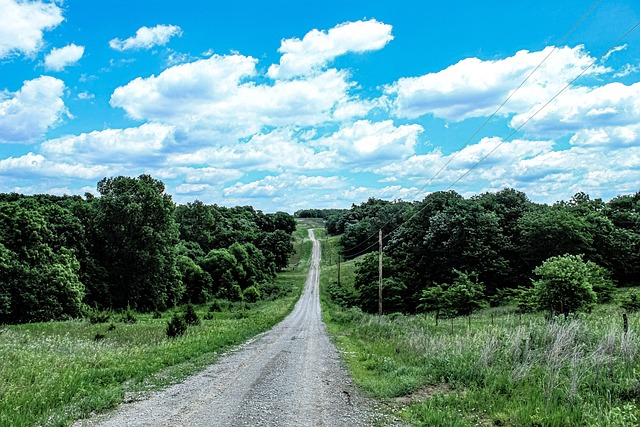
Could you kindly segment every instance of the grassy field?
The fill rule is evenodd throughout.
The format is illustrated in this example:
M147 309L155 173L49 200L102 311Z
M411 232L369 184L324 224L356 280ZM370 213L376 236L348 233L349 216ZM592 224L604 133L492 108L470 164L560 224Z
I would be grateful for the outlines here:
M5 326L0 326L0 427L36 426L68 426L73 421L114 407L122 402L137 399L152 391L176 382L216 361L220 354L275 325L291 311L305 282L311 251L311 244L304 229L299 229L294 236L296 252L292 259L292 267L278 275L277 285L289 290L286 297L277 300L253 304L248 307L236 304L221 312L209 313L209 305L196 308L200 318L211 317L198 326L191 326L183 337L169 340L164 332L173 312L163 313L161 319L150 315L137 315L137 322L133 324L120 321L120 315L114 315L110 322L94 324L84 320Z
M558 426L640 426L640 408L637 403L640 396L640 315L629 314L629 333L623 333L622 310L615 305L600 306L590 314L571 321L546 322L541 315L521 315L509 307L489 309L471 317L470 327L467 318L441 321L437 328L432 316L391 314L380 317L363 313L358 308L344 309L329 301L326 289L337 277L336 265L323 264L322 277L324 318L335 342L349 366L355 381L368 395L382 400L397 415L417 426L465 427L470 426ZM354 261L341 264L341 281L344 286L353 286Z

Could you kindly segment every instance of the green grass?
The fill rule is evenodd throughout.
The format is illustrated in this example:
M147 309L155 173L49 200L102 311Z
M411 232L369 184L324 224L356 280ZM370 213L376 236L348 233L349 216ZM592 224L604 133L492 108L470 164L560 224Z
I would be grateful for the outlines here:
M312 245L306 237L306 230L298 230L296 241L295 266L278 275L276 285L290 289L286 296L277 300L250 304L249 309L237 308L211 314L212 319L204 320L210 305L196 307L202 325L189 327L185 335L176 339L167 339L165 332L167 323L173 312L162 313L162 318L154 319L152 314L139 315L136 324L122 323L114 319L115 329L110 328L110 323L92 324L85 320L0 326L0 427L36 426L68 426L74 421L114 407L124 401L137 398L149 392L179 381L215 362L222 353L275 325L289 313L295 304L305 283Z
M363 313L357 308L345 309L331 302L327 290L336 279L336 265L324 265L321 276L324 319L332 336L348 365L356 383L367 395L381 400L401 417L417 426L558 426L640 426L640 335L640 314L629 314L630 332L625 335L622 330L622 311L615 305L601 305L592 313L571 321L546 322L541 314L521 315L509 306L486 310L471 317L471 327L466 318L442 320L437 327L431 315L397 315L377 316ZM341 265L343 286L352 286L354 263L348 262Z

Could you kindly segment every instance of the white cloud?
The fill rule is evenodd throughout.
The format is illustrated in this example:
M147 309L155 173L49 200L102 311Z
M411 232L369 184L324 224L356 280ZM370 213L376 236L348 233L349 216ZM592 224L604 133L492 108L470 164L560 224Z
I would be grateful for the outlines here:
M313 30L307 33L302 40L295 38L282 40L279 50L282 55L279 65L271 65L268 71L268 76L275 79L285 79L297 76L306 75L319 70L336 57L351 52L363 52L381 49L394 38L391 34L392 26L372 19L367 21L346 22L326 31Z
M45 56L45 69L53 71L61 71L67 66L75 64L82 58L85 49L84 46L79 46L74 44L70 44L62 48L54 48L50 53Z
M77 99L82 100L87 100L94 99L95 97L95 95L85 91L85 92L78 93L77 98Z
M425 130L419 125L415 124L395 126L391 120L379 122L373 122L366 120L362 120L343 126L333 134L327 137L316 140L314 144L318 146L325 146L335 153L333 161L340 165L357 165L360 169L373 164L377 165L392 160L402 159L414 153L414 148L417 142L418 136Z
M272 132L255 134L247 142L240 142L220 147L209 147L191 153L171 155L167 161L171 164L196 164L204 162L220 167L247 170L266 170L271 171L317 169L332 166L325 162L323 157L318 158L313 149L297 142L295 136L291 130L284 128Z
M615 73L613 77L618 78L625 77L631 74L634 74L640 72L640 66L636 65L629 64L625 64L619 71Z
M136 128L118 129L109 129L101 131L95 131L78 135L70 135L42 142L41 148L44 153L55 158L74 158L88 163L109 164L136 164L143 166L164 161L165 157L164 149L176 145L174 127L153 123L148 123Z
M69 113L62 99L65 85L63 81L49 76L44 76L29 81L25 81L21 89L13 94L5 90L0 93L0 142L29 143L40 137L52 126Z
M386 88L386 92L392 99L393 113L401 117L414 118L428 114L451 121L459 121L473 117L489 116L554 48L548 47L538 52L519 51L513 56L499 60L484 61L477 58L467 58L437 73L431 73L418 77L403 78ZM500 114L522 113L537 104L546 102L569 82L590 65L593 59L581 45L573 48L563 47L554 52L504 107ZM600 65L587 70L586 75L597 75L610 71Z
M576 132L582 129L626 125L640 122L640 82L628 86L621 83L611 83L594 88L580 87L567 90L545 108L527 124L524 130L529 133L534 133L538 135L559 135ZM537 105L529 110L513 117L510 124L513 128L517 128L541 107Z
M175 190L177 194L195 194L202 193L206 191L211 189L211 186L207 184L183 184L178 186Z
M272 197L278 194L282 195L282 188L278 188L269 182L275 177L268 177L261 181L256 181L245 184L241 183L237 183L230 187L224 189L223 193L225 197L239 198L243 199L252 198L257 198Z
M41 177L62 178L98 179L108 174L110 170L105 166L86 166L79 163L54 162L39 154L29 153L25 155L17 158L11 157L4 159L0 159L0 175L6 175L14 178L24 176L32 180Z
M152 171L152 175L164 179L168 179L175 180L181 177L186 184L207 184L211 187L217 186L220 187L226 182L236 180L242 177L244 173L236 169L228 169L212 167L179 166L157 169L159 170Z
M378 167L392 160L401 159L413 154L418 137L424 129L418 124L395 126L391 120L376 122L362 120L354 123L346 124L333 133L325 137L308 140L304 131L297 133L287 128L280 128L271 132L255 134L246 141L217 147L209 147L187 153L170 155L167 160L169 164L190 165L204 162L221 167L275 172L313 170L334 170L347 166L358 169Z
M256 59L239 55L215 55L209 58L168 68L158 76L139 78L115 90L111 98L111 106L123 108L133 119L165 122L190 129L205 128L222 130L228 132L239 132L238 137L251 135L261 130L263 126L309 126L331 120L332 111L343 103L350 101L347 92L350 86L345 73L334 70L330 70L303 80L279 81L272 85L254 83L246 79L256 76Z
M158 45L162 46L167 44L172 37L182 35L182 31L179 26L171 25L158 25L151 28L144 26L140 28L136 31L136 35L123 40L116 38L110 40L109 44L112 49L122 51L134 49L149 49Z
M638 179L640 175L640 124L632 126L582 131L572 138L570 149L555 151L554 141L518 140L503 142L498 138L484 138L479 143L471 145L456 153L443 155L438 149L424 155L415 155L404 161L385 166L374 171L384 177L383 181L392 178L414 182L420 186L425 184L450 160L449 165L422 192L420 198L432 191L446 189L462 177L452 189L464 194L498 190L505 187L512 187L527 193L533 200L550 203L562 199L567 199L577 192L584 191L595 197L610 198L620 194L638 191ZM463 177L465 173L501 143L488 158Z
M43 32L55 28L64 20L61 9L55 2L45 3L41 1L0 0L0 59L21 53L28 56L34 56L43 46Z

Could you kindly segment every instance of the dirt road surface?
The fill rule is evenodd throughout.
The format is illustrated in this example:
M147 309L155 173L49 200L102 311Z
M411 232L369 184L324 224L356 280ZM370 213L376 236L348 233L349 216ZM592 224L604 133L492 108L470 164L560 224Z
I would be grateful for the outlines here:
M313 243L312 258L309 273L303 294L291 314L275 327L203 371L182 383L169 387L146 400L124 405L106 419L94 420L77 424L104 427L142 426L191 427L208 426L367 426L373 423L371 407L355 390L340 360L337 350L330 341L321 317L319 289L320 244L309 229L309 236Z

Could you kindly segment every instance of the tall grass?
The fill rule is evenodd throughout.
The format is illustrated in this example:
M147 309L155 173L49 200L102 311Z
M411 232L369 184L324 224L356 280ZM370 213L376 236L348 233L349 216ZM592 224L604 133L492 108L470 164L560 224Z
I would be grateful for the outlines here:
M5 326L0 326L0 427L36 426L69 426L73 421L111 408L122 402L139 398L148 392L178 381L216 361L220 354L275 325L291 311L305 282L311 247L310 241L299 238L296 244L296 267L279 274L275 284L288 290L284 298L253 304L248 307L244 305L221 312L209 313L209 305L197 307L198 316L205 319L201 325L190 327L183 337L168 340L165 331L172 312L163 313L161 318L151 315L139 315L136 323L93 324L86 320Z
M380 316L365 314L356 308L344 309L330 302L325 291L323 308L330 332L353 373L356 383L371 396L385 400L398 409L400 415L416 425L435 426L627 426L640 425L640 410L636 400L640 397L640 336L640 316L630 315L630 331L625 334L622 329L621 313L614 306L602 307L592 313L570 321L546 321L539 315L522 316L510 310L488 310L471 318L471 328L466 319L443 321L437 326L430 315L396 315ZM323 290L335 279L335 266L326 266L322 272ZM353 270L352 263L342 264L344 278L348 278Z

